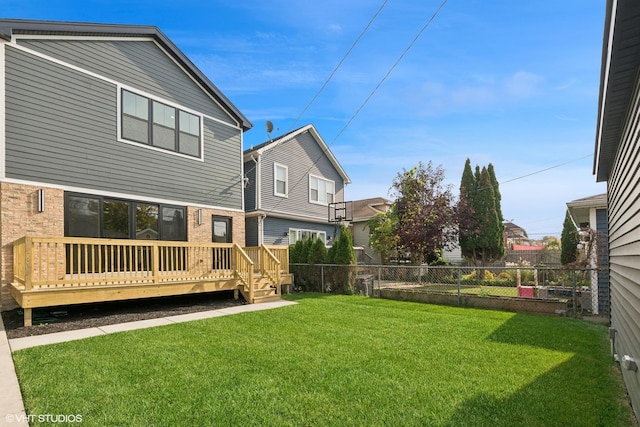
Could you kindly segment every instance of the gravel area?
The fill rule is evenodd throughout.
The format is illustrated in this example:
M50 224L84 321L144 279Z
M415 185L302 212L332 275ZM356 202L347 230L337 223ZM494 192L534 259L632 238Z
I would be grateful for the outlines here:
M22 310L18 309L2 312L2 318L8 339L81 329L135 321L218 309L246 304L242 298L234 301L232 292L221 291L213 293L122 301L43 308L33 310L33 326L24 327Z

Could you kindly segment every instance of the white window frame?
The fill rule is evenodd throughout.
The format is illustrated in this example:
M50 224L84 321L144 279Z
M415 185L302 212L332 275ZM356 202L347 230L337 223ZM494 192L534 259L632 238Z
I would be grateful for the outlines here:
M273 190L274 192L274 196L288 198L288 191L289 187L288 182L288 166L284 165L274 162L273 177L274 186ZM285 186L285 193L279 193L277 184L278 182L277 172L279 168L284 169L285 174L285 178L284 182Z
M142 91L123 85L117 85L117 141L172 155L198 161L204 161L204 115L196 111L174 103L161 98L156 97ZM183 153L179 151L175 151L144 143L123 138L122 119L122 96L123 90L176 109L176 127L175 132L179 132L178 116L180 111L193 115L198 117L200 122L200 133L199 137L200 153L199 157ZM149 117L149 120L153 121L153 117Z
M295 244L298 240L309 238L320 238L326 246L327 240L327 235L326 231L313 230L309 229L305 229L289 228L289 234L288 232L289 240L289 244L291 245Z
M309 174L309 202L315 204L326 206L335 201L335 181L324 178L320 176ZM318 198L316 201L312 197L312 192L314 179L318 184ZM323 182L325 185L325 191L321 200L320 193L319 182ZM332 191L326 191L326 185L330 184ZM331 200L327 200L327 195L331 193Z

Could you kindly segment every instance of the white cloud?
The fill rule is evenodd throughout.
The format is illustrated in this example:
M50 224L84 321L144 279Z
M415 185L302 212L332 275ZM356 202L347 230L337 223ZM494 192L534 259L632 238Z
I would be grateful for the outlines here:
M545 80L542 76L526 71L518 71L512 75L506 80L505 85L506 93L516 97L528 97L534 95L539 94L541 85Z

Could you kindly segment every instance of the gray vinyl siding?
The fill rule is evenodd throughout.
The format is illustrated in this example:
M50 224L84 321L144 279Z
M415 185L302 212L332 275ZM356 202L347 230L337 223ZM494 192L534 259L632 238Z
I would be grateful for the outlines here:
M302 215L324 220L328 220L328 206L309 202L309 174L319 176L335 182L335 201L344 201L344 183L340 175L316 141L307 131L294 138L268 150L263 155L261 161L261 208L266 211L284 212L294 215ZM274 196L274 163L286 166L288 170L288 198Z
M249 247L253 247L258 246L258 217L246 217L245 220L245 246Z
M640 113L637 83L628 117L633 118L625 127L608 182L609 246L611 301L611 324L617 331L615 346L618 356L630 355L640 362L640 160L640 144L636 136L639 129L638 113ZM637 415L640 407L640 373L622 369L622 373L633 405Z
M186 106L228 123L236 124L224 110L217 104L170 58L152 41L53 40L27 40L18 40L20 45L70 64L170 101Z
M598 249L598 261L599 265L598 276L598 308L600 314L606 314L610 313L609 261L607 241L608 243L608 219L606 209L596 209L596 230L599 237L597 241L598 246L603 245L603 247Z
M241 131L204 118L204 162L150 149L142 145L117 142L117 89L116 85L7 46L6 55L6 176L10 178L82 188L112 192L234 209L242 209L241 159ZM175 77L180 80L181 70Z
M245 193L244 197L245 199L245 211L249 212L257 209L256 196L257 198L256 189L256 177L257 167L255 162L252 161L244 163L244 176L248 178L249 182L244 191Z

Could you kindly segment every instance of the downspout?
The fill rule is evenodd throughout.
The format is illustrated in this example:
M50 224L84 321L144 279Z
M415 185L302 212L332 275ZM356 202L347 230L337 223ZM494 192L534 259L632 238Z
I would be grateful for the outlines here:
M256 196L256 210L261 210L261 155L258 155L257 160L252 153L251 158L255 165L255 182L256 188L255 192Z
M255 202L256 210L259 211L261 210L261 155L260 153L256 159L252 153L251 158L255 165ZM266 214L262 214L258 216L257 222L258 221L257 239L258 247L264 243L264 219L266 218Z

